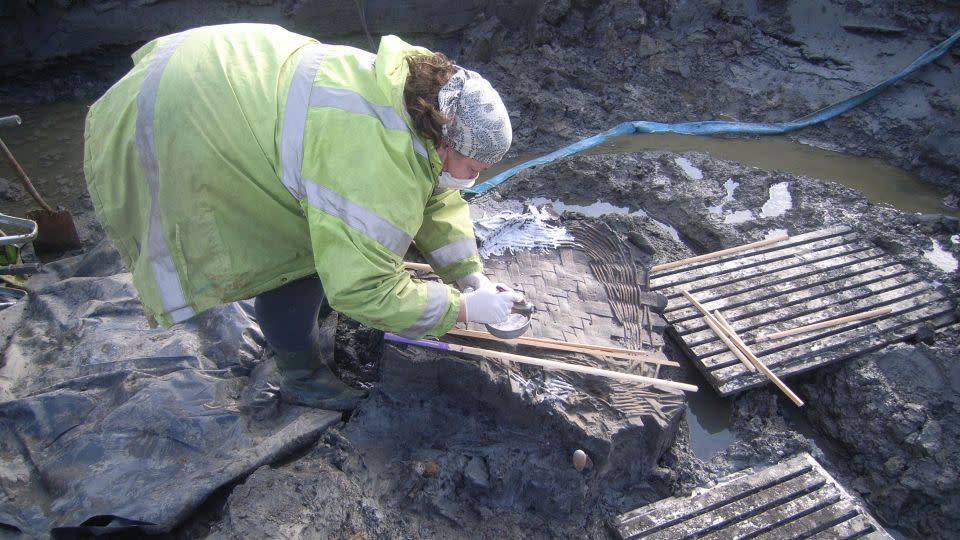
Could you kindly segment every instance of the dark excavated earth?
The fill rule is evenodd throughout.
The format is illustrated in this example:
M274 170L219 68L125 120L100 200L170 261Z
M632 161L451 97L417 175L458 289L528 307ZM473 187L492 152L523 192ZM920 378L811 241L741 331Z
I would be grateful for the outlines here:
M886 526L906 538L953 538L960 527L960 333L957 326L920 332L909 340L785 380L808 403L799 410L769 385L729 397L731 444L705 461L691 450L688 410L676 393L617 402L621 386L593 378L384 343L382 333L341 317L337 334L337 362L343 378L372 390L363 405L293 451L222 486L166 534L177 538L450 537L609 537L611 520L620 513L672 496L688 495L735 471L774 463L807 451ZM510 109L516 135L508 160L549 151L631 119L787 121L860 92L890 75L960 28L960 7L956 2L827 0L716 2L617 0L553 0L515 3L411 3L410 13L396 15L381 2L366 2L368 29L375 36L391 32L446 53L490 78ZM534 198L587 207L600 200L628 210L597 217L567 211L559 223L589 222L609 228L642 268L763 239L771 230L798 234L843 224L952 299L960 298L960 274L937 267L924 255L935 242L955 258L960 257L956 208L960 192L960 51L956 49L848 115L790 135L791 140L854 155L874 157L909 171L945 193L943 213L915 214L871 203L864 194L834 182L722 160L703 152L650 151L571 157L522 172L499 187L470 201L477 214L521 209ZM322 17L325 2L154 2L35 3L0 8L5 56L0 64L0 117L5 103L91 102L129 67L128 52L149 38L188 26L240 20L275 22L330 41L370 48L353 8L332 7L339 29ZM37 371L33 382L11 372L23 343L32 343L45 362L78 336L30 335L19 324L20 306L0 312L3 352L0 393L4 400L20 398L51 374ZM82 186L79 161L73 181L35 176L39 189L76 195L63 203L78 217L87 256L109 252ZM659 374L714 392L673 341L665 339L662 354L681 365ZM18 210L26 199L11 171L0 170L0 201ZM247 339L241 348L245 368L236 385L256 379L260 342ZM791 204L782 214L763 218L772 187L785 184ZM203 335L186 347L204 359L223 360ZM570 462L576 448L586 449L593 466L579 473ZM144 21L139 33L117 30L124 16ZM593 356L555 355L561 359L597 366ZM698 179L685 171L678 156L703 173ZM52 276L33 281L50 295ZM550 252L535 255L551 265L558 254ZM75 159L50 149L53 160ZM730 220L749 211L752 219Z

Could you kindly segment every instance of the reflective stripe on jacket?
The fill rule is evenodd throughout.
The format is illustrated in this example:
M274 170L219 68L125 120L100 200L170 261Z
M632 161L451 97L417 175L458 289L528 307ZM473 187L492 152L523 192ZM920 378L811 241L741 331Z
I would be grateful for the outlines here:
M148 316L168 326L215 305L250 297L316 271L334 308L364 324L414 337L443 334L454 324L459 308L460 294L449 286L412 280L402 267L402 258L413 240L447 283L481 268L466 204L456 190L435 191L440 162L432 142L413 133L403 102L407 55L430 53L391 36L383 37L377 56L351 47L326 45L271 25L241 24L197 28L151 41L134 54L135 67L94 104L87 117L84 170L97 215L131 271Z

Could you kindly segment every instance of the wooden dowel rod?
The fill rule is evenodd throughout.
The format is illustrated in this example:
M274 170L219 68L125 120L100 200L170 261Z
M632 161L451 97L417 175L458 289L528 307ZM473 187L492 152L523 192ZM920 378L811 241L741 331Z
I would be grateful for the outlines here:
M799 407L805 403L791 390L771 371L761 362L755 356L736 334L735 332L729 337L721 330L708 310L686 290L681 290L682 294L701 312L707 323L732 351L739 348L749 361L771 381Z
M428 264L422 263L417 263L404 261L404 265L405 269L410 270L420 271L431 272L433 271L432 267Z
M385 339L389 341L443 350L490 358L494 358L509 362L514 362L539 366L547 369L551 369L576 372L627 381L640 383L648 385L693 392L698 390L697 386L668 380L658 379L631 374L568 363L540 359L521 355L435 341L408 339L386 332Z
M709 327L714 333L749 371L756 371L755 367L746 356L732 341L723 330L719 323L706 309L706 308L695 299L686 291L681 291L696 308L699 309L704 319Z
M703 317L708 326L746 368L749 371L756 371L755 367L746 356L743 351L739 349L736 345L723 330L711 314L700 304L695 300L691 301L697 303L693 304L700 310ZM689 294L685 290L683 294Z
M542 338L524 337L509 339L502 339L486 332L457 328L453 328L447 333L456 336L474 338L513 344L519 344L533 347L591 354L598 354L631 360L636 360L674 367L679 367L678 363L654 356L646 352L620 348L587 344L566 342Z
M590 344L575 342L567 342L556 340L530 336L532 337L523 337L515 338L520 342L527 344L540 344L549 345L570 346L585 350L604 352L642 357L652 356L650 354L642 351L617 347Z
M788 330L761 335L757 337L757 341L778 339L780 338L808 332L859 320L871 318L891 313L893 311L892 307L888 306L887 307L879 308L861 313L828 320L802 326Z
M736 332L731 329L730 336L734 342L753 363L758 370L759 370L781 390L796 406L801 407L805 404L801 398L800 398L768 368L759 360L742 340Z
M675 261L653 266L649 271L652 273L669 269L705 260L764 246L789 239L789 235L782 235L760 241L742 245L685 259Z
M719 327L728 337L732 338L735 332L727 320L723 317L719 311L715 310L714 312L715 320ZM735 348L741 353L738 357L748 368L751 371L757 372L757 368L749 360L746 356L743 350L738 347ZM733 345L736 345L735 341Z
M546 348L555 348L559 350L570 350L573 352L582 352L636 360L640 360L672 367L679 367L678 363L664 359L643 351L606 346L588 344L573 342L565 342L541 338L529 337L530 338L521 337L517 339L518 343L535 347L540 346Z

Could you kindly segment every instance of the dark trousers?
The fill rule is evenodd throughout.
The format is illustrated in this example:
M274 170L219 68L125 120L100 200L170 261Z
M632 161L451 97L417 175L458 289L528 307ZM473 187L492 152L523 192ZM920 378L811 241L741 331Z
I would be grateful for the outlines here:
M318 351L319 343L318 318L322 309L326 314L329 310L321 282L317 276L310 276L287 284L256 296L254 303L256 316L267 343L276 351L291 352L302 352L310 350Z

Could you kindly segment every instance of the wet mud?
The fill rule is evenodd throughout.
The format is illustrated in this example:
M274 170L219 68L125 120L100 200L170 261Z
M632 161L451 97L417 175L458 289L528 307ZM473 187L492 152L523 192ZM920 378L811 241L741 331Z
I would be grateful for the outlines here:
M304 450L219 490L172 534L177 537L608 537L608 521L617 514L669 496L687 495L732 472L808 451L887 526L908 538L950 538L960 527L960 332L956 326L919 333L913 340L786 380L808 403L800 411L772 389L752 390L726 400L720 443L704 450L689 413L657 429L609 430L621 421L602 407L604 388L575 378L576 399L559 414L555 402L523 396L498 364L383 344L381 333L341 318L336 361L345 380L375 390L371 399ZM477 8L468 22L405 38L447 53L492 79L509 107L516 134L509 158L547 151L629 120L683 121L705 119L784 122L853 95L881 81L960 28L960 7L954 2L726 2L554 0L511 14ZM960 221L938 212L917 214L871 203L862 193L839 184L770 168L750 167L702 152L653 150L574 157L526 171L471 204L492 211L543 199L586 208L600 201L622 210L596 217L628 243L639 264L648 266L762 239L773 232L799 233L845 224L955 299L960 298ZM944 191L944 213L958 206L960 165L960 52L954 51L856 111L788 137L817 147L883 160ZM136 38L125 37L73 51L74 56L3 65L2 103L92 100L125 71ZM83 192L80 160L67 175L33 174L41 192L60 197L79 219L83 240L93 246L103 237ZM66 142L40 135L22 144L47 148L49 162L76 161ZM669 378L701 383L701 392L712 392L669 339L663 353L682 365ZM0 195L4 211L28 205L9 171L1 170ZM579 473L570 461L575 449L584 448L595 465ZM356 32L328 40L367 47L365 35ZM18 18L2 12L0 23L15 24ZM616 432L628 437L629 444L614 445ZM139 2L184 7L192 2Z

